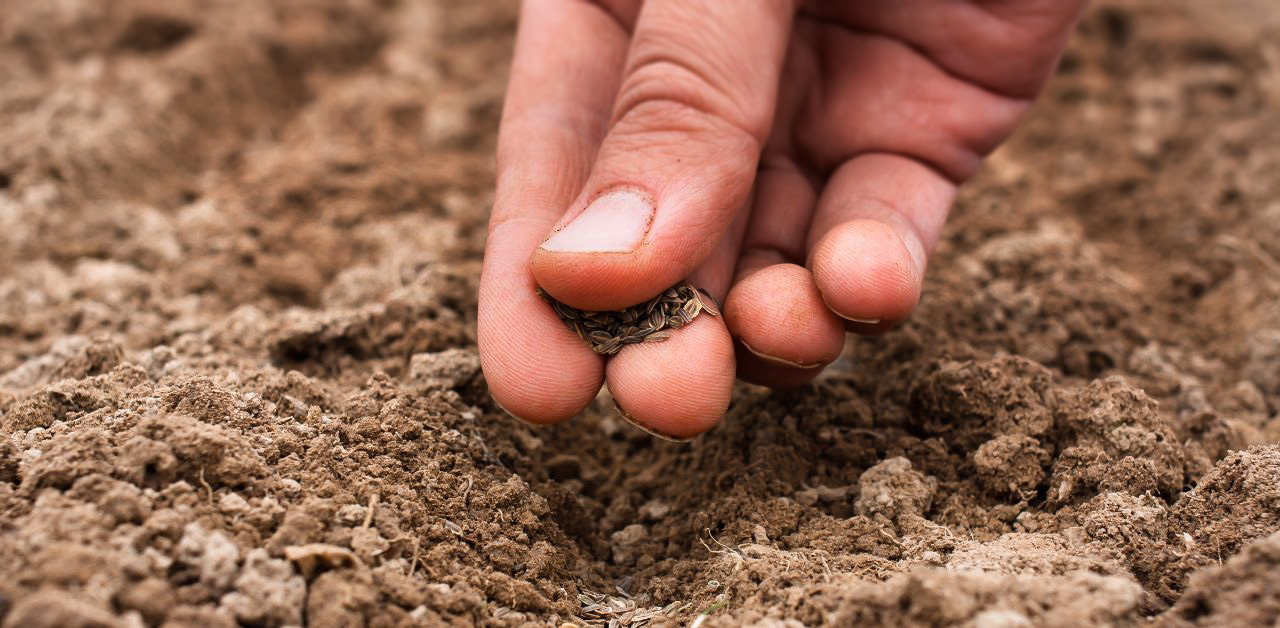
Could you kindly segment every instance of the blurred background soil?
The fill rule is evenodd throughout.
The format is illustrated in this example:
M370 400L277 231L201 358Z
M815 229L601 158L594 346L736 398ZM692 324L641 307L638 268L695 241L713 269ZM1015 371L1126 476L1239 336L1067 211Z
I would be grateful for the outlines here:
M1035 114L965 190L932 267L921 311L896 333L852 342L841 362L808 390L779 394L742 386L724 424L691 445L660 443L612 418L607 400L567 425L537 431L506 418L486 394L475 349L475 296L492 182L492 153L516 15L513 2L462 0L0 0L0 622L5 626L249 626L686 624L706 612L705 625L1272 625L1280 614L1280 43L1280 10L1270 0L1111 0L1094 7Z

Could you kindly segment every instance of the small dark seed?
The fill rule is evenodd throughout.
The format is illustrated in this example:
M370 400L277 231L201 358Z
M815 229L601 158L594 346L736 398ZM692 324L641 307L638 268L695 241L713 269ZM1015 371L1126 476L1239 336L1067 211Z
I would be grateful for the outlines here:
M699 289L697 292L703 310L714 317L720 316L720 311L717 303L714 297L704 290Z
M660 310L655 310L648 315L647 322L652 329L659 330L666 326L666 314Z
M553 307L556 312L561 318L571 320L577 320L579 316L574 309L568 307L558 302L553 303Z

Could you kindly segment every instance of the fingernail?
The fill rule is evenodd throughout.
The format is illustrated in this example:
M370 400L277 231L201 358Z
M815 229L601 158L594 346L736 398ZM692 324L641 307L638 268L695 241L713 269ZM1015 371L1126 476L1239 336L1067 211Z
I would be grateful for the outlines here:
M838 312L834 312L839 316L847 320L858 323L871 324L877 324L881 322L882 318L861 318L843 315Z
M822 294L820 290L819 293L824 302L832 312L842 319L857 323L870 324L877 324L881 322L883 318L863 318L846 315L831 305L825 294Z
M652 201L645 195L633 189L617 189L598 196L576 217L568 224L551 235L541 246L543 250L555 252L588 253L624 253L633 251L639 246L650 227L655 209Z
M544 424L535 423L525 419L513 413L503 406L491 392L490 397L495 406L510 417L518 421L531 427L538 428L546 427Z
M628 412L615 402L614 407L616 413L633 426L651 435L660 439L678 443L685 443L693 440L697 437L676 437L661 432L642 423L636 419Z
M823 366L821 362L808 364L796 362L761 352L755 349L742 339L738 338L739 342L751 353L760 358L766 361L780 365L794 368L805 369L814 369Z

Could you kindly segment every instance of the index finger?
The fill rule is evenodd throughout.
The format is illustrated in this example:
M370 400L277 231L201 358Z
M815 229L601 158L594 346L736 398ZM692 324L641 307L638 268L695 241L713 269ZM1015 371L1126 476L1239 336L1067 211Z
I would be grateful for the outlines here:
M528 0L523 7L498 145L495 203L491 215L479 296L478 341L483 370L495 400L510 413L529 422L550 423L570 418L595 398L604 378L603 362L569 331L536 295L536 285L528 266L531 254L583 186L606 129L625 58L628 36L624 23L603 5L577 0Z

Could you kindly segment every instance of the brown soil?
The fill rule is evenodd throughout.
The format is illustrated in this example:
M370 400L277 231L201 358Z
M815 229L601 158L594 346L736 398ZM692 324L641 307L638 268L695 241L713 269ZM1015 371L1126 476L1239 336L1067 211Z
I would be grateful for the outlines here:
M475 292L493 173L491 157L516 11L510 2L351 0L37 2L0 0L0 524L0 617L4 626L524 625L639 616L589 606L593 599L640 610L671 606L652 623L686 624L708 610L705 625L1132 625L1272 625L1280 614L1280 139L1280 16L1270 0L1125 0L1095 6L1035 115L965 191L934 262L921 311L902 331L852 343L842 361L810 389L781 395L743 386L724 424L692 444L661 443L614 420L606 402L565 426L537 431L507 419L487 397L475 354Z

